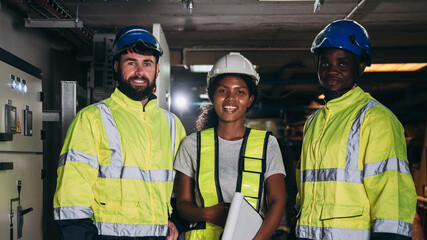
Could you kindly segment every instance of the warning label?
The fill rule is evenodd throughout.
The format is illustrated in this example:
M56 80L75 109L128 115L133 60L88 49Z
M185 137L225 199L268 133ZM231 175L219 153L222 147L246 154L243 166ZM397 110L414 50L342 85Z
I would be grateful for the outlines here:
M21 133L21 129L19 116L17 120L16 133Z

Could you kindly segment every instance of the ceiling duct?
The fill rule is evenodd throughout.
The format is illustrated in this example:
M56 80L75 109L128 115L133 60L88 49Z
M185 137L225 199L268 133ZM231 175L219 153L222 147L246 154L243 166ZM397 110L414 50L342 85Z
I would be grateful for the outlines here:
M69 40L80 48L88 49L92 49L93 32L86 26L85 26L83 21L78 18L79 5L77 0L77 4L75 18L70 11L57 0L30 0L24 2L28 7L28 16L25 20L25 26L31 28L31 27L40 28L49 28L53 29Z

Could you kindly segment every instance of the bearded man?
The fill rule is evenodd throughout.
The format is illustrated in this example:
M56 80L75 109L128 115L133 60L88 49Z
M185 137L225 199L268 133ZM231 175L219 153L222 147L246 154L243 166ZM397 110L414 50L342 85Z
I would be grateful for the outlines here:
M171 210L170 201L174 181L173 160L181 141L186 136L184 128L178 118L171 113L158 107L154 91L159 70L159 59L163 52L157 40L147 29L135 25L124 29L117 34L113 47L112 67L119 85L109 98L84 108L77 114L69 128L60 156L56 193L54 199L54 217L64 240L79 239L100 239L104 240L121 239L176 239L178 235L175 225L168 219Z

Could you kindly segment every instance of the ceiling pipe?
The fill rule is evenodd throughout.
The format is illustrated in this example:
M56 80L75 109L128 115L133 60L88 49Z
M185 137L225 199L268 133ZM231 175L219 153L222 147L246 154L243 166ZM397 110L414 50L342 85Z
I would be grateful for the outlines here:
M79 21L79 0L77 0L76 7L76 13L75 20L76 26L77 28L77 24Z
M349 19L353 16L355 12L361 8L365 3L368 0L361 0L345 18L345 20Z

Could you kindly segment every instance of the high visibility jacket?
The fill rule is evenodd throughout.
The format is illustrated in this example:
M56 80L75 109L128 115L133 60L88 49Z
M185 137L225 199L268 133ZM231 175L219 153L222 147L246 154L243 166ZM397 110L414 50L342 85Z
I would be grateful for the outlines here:
M270 132L247 128L245 134L240 151L238 176L237 179L236 192L241 192L249 203L259 212L264 188L264 174L266 170L266 155L268 140ZM199 194L202 207L210 207L224 201L223 200L219 179L218 138L216 129L210 128L197 133L197 168L195 178L195 189ZM196 225L195 229L186 233L185 239L198 240L204 239L215 240L219 240L224 228L208 222L204 222Z
M327 102L325 106L313 114L306 122L300 163L297 167L297 184L299 192L297 198L297 204L300 208L299 219L297 223L296 233L298 238L319 239L341 239L352 240L369 239L372 233L386 233L397 234L410 237L415 213L416 201L416 193L407 160L406 147L403 127L392 113L360 88L356 87L339 98Z
M135 236L166 236L168 225L168 216L170 209L170 199L174 180L173 159L181 141L185 136L185 131L179 119L171 113L161 109L156 104L156 99L150 100L144 108L140 102L132 100L116 89L110 98L96 104L88 106L77 114L69 129L62 149L59 163L57 187L54 199L54 214L55 220L66 220L91 218L98 229L99 235L137 237Z

